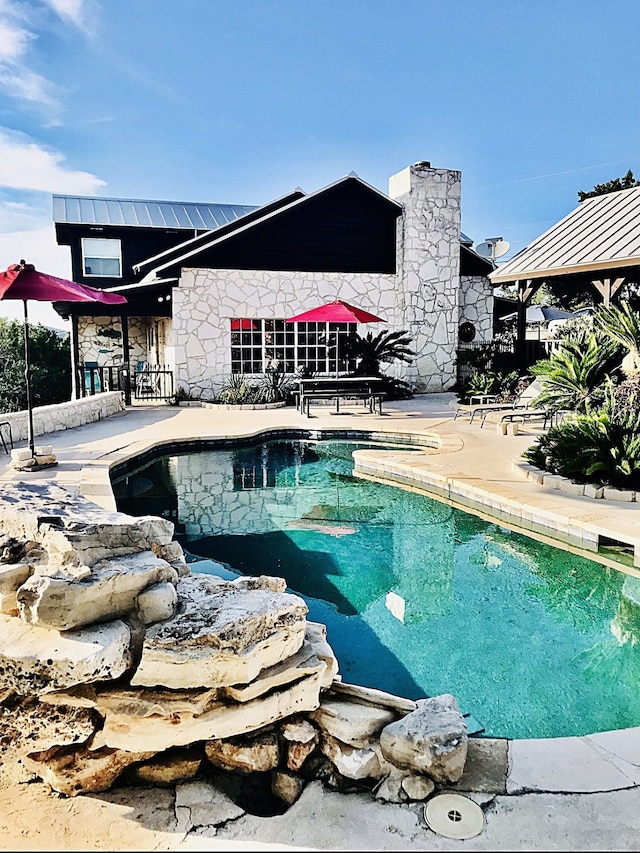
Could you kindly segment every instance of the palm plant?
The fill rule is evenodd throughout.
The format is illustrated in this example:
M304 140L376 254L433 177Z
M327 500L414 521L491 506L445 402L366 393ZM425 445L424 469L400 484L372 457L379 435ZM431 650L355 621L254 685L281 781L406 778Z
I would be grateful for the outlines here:
M623 362L622 368L625 374L629 376L640 372L640 314L632 309L629 303L625 301L617 305L610 305L599 309L594 316L594 324L614 341L626 348L628 352Z
M553 427L523 454L524 458L541 468L570 478L576 481L609 485L614 487L636 489L640 486L640 412L624 409L616 400L616 386L609 380L605 383L603 404L600 409L587 411Z
M565 339L559 348L549 358L538 361L531 368L531 373L540 380L543 390L536 400L536 406L547 408L551 411L572 410L583 412L601 403L604 397L604 383L619 362L619 348L615 341L601 337L592 332L580 340Z
M412 340L407 331L383 331L374 336L370 331L364 338L355 332L348 336L345 343L345 354L348 359L354 359L358 361L354 374L360 376L381 376L381 364L399 361L410 363L415 353L409 346Z

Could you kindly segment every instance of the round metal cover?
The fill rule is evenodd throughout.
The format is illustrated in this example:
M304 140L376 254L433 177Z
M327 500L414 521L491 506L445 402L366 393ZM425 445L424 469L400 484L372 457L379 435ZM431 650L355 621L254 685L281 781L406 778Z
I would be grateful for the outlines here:
M423 811L427 825L436 833L442 836L453 839L467 839L478 835L484 827L484 815L482 810L473 800L458 794L440 794L428 800Z

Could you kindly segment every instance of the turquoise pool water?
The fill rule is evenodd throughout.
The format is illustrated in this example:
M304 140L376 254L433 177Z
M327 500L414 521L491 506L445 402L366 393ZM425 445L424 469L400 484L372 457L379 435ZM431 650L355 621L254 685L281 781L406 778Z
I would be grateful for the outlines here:
M464 712L479 722L485 736L519 738L579 735L640 725L640 581L608 567L539 542L417 493L352 477L352 450L363 445L342 441L277 440L232 448L167 455L113 480L118 508L133 514L159 513L175 520L178 540L199 563L193 570L217 571L206 559L222 562L229 571L248 575L267 574L285 577L289 588L306 598L310 619L324 623L344 680L415 698L451 692Z

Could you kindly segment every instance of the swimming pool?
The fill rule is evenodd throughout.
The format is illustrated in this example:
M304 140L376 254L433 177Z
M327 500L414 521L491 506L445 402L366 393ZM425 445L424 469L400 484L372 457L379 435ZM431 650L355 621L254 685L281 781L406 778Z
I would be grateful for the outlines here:
M309 619L326 624L328 639L337 656L343 680L414 698L451 692L485 736L516 738L570 736L640 725L640 580L414 492L353 477L351 453L361 442L277 439L207 451L172 453L114 477L113 488L119 510L133 514L157 513L174 519L178 539L189 554L200 560L194 571L221 571L213 559L234 573L284 576L290 589L302 595L309 606Z

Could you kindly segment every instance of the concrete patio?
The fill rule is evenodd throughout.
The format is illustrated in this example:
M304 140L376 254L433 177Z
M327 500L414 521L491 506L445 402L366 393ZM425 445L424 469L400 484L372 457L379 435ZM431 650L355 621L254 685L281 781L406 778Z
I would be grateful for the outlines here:
M2 849L161 849L180 850L249 849L418 850L637 850L640 824L640 728L577 737L545 740L485 741L489 752L475 755L456 790L477 800L484 807L485 829L471 840L455 841L435 834L425 823L422 805L384 805L367 795L334 793L314 782L282 817L261 818L249 814L212 834L177 829L173 803L168 791L124 789L65 802L47 795L46 786L9 784L0 790L0 834ZM533 440L538 431L530 422L516 435L501 436L489 422L483 429L461 417L454 421L453 394L434 394L386 404L382 415L373 415L361 406L315 409L309 419L291 407L260 410L236 410L219 407L134 407L99 422L38 438L38 442L52 444L58 465L34 473L16 472L2 456L1 481L56 481L109 509L115 508L109 480L109 467L151 448L182 441L251 436L270 429L353 430L391 435L410 434L433 445L422 453L397 451L395 474L400 470L406 486L425 487L425 474L445 479L449 497L477 512L517 526L528 524L529 534L553 541L574 525L634 546L639 537L639 505L569 494L525 478L513 470L512 462ZM551 525L545 533L535 529L534 519L543 515ZM47 814L52 826L47 833L32 809ZM640 577L640 570L629 566L625 570Z

